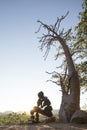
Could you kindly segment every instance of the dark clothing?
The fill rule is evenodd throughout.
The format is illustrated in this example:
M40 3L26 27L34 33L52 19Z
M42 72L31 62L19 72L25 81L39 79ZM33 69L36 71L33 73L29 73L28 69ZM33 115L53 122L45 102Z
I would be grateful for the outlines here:
M37 102L37 106L42 108L42 107L46 106L51 105L51 103L47 97L43 97L43 98L40 99L40 97Z
M38 99L37 104L38 108L39 106L39 111L38 112L49 117L52 116L52 110L51 103L47 97L42 97L44 98Z
M43 109L40 108L36 106L31 110L31 113L35 114L33 113L37 112L45 116L49 117L53 116L52 111L52 107L50 106L48 106Z

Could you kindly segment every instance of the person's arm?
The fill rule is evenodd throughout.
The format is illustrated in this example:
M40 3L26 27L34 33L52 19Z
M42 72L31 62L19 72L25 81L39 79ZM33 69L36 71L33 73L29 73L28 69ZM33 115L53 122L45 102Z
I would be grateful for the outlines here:
M42 100L38 99L37 104L38 107L42 108Z
M46 97L44 97L43 107L51 105L51 104L50 100Z

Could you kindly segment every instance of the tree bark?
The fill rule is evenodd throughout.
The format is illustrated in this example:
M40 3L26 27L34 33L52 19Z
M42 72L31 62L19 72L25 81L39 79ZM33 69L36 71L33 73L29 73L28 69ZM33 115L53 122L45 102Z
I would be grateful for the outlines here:
M70 120L72 116L75 111L80 109L80 90L79 79L77 71L76 72L75 68L71 55L67 46L65 42L62 38L58 36L58 40L62 46L65 54L68 67L69 78L70 92L69 94L63 93L62 94L62 100L59 113L59 117L60 121L65 122L70 122Z

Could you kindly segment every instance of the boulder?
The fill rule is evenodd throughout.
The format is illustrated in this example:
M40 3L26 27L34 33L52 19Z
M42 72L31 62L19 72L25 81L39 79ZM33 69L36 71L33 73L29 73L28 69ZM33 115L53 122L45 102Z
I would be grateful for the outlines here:
M46 123L56 122L56 117L53 116L51 117L46 118L43 122Z
M82 110L78 110L72 115L71 120L70 122L73 123L87 123L87 112Z

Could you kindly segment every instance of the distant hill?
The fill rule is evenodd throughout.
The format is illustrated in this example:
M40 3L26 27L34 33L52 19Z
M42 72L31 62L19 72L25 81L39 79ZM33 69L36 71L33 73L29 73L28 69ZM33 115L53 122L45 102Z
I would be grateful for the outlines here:
M3 112L3 114L10 114L14 112L12 111L7 111Z

